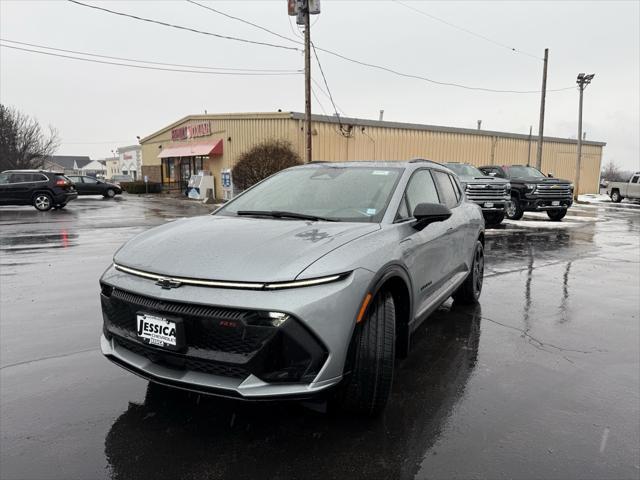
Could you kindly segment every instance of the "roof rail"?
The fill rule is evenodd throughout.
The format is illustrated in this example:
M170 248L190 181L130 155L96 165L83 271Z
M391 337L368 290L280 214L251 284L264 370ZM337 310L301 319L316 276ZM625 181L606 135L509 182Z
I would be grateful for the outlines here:
M408 164L409 163L417 163L421 162L432 163L436 163L431 160L424 159L420 158L416 158L409 160Z

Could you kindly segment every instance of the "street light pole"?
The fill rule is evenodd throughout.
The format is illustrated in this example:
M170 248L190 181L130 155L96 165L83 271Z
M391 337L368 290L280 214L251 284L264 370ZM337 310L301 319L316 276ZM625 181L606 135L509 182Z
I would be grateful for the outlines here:
M589 85L595 74L588 74L580 73L577 77L577 82L579 89L579 105L578 126L577 149L576 168L574 186L574 199L577 200L579 193L579 188L581 164L582 148L582 127L583 105L583 92L587 85Z
M547 75L548 63L549 49L546 47L544 54L543 74L542 81L540 108L537 151L536 158L536 168L540 171L542 168L543 141L544 131L545 110L546 96L546 91Z
M304 3L304 12L303 10L305 33L304 31L305 54L305 140L306 144L305 157L305 162L309 164L312 160L312 142L311 119L311 67L310 44L310 17L308 1Z

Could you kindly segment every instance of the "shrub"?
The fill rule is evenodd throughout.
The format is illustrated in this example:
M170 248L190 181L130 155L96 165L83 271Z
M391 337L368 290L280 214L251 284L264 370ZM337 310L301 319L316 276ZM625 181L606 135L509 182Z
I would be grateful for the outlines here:
M160 193L162 188L162 184L155 182L149 182L146 184L141 181L135 181L133 182L128 182L120 183L121 188L126 192L130 194L138 194L151 193Z
M300 157L293 149L289 142L281 140L269 140L258 144L253 147L248 151L242 154L232 171L232 176L235 187L241 191L248 188L267 177L283 169L298 165L302 163Z

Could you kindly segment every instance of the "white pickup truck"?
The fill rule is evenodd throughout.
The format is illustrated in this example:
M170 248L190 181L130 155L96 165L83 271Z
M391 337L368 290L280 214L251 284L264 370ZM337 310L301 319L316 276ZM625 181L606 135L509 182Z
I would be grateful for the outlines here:
M609 195L613 202L621 202L623 198L636 199L640 199L640 172L636 172L627 183L623 182L610 182L607 187L607 195Z

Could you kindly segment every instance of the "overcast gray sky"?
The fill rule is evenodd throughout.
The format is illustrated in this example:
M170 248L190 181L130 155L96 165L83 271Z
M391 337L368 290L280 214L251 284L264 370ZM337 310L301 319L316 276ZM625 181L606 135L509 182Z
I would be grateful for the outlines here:
M322 14L313 18L312 39L316 45L359 60L442 81L501 90L540 90L542 60L496 45L502 44L542 57L545 46L550 48L548 89L573 87L578 72L597 73L593 82L585 91L584 126L588 139L605 141L604 161L613 160L626 169L640 169L640 1L565 2L403 1L409 6L493 40L494 44L391 1L322 1ZM303 76L222 76L156 71L92 63L0 48L0 100L58 128L63 144L57 153L106 158L115 147L136 143L136 135L144 136L188 114L285 110L304 111ZM302 69L304 60L300 52L225 40L112 15L64 1L0 0L0 38L70 50L159 62L233 68L270 69ZM333 97L346 116L377 118L379 109L385 109L385 120L475 128L478 118L486 129L527 133L530 125L537 131L540 94L490 93L437 85L360 66L319 52ZM103 1L93 5L202 30L288 46L295 44L183 1ZM284 1L198 1L261 25L290 38L294 36ZM578 91L572 89L548 94L545 135L576 138ZM323 93L315 89L327 113L333 109ZM315 64L313 78L322 82ZM324 113L314 100L314 113Z

